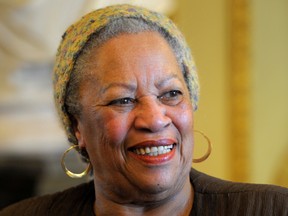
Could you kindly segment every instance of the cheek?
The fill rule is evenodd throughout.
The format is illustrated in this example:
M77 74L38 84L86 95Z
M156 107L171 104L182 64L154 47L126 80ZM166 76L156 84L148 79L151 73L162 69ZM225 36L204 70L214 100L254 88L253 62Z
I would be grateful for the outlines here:
M182 159L187 162L187 163L190 167L190 162L189 162L192 157L193 153L194 140L193 135L193 110L192 106L189 101L188 103L183 103L173 110L171 110L171 115L175 115L173 117L173 122L175 126L180 134L182 142L181 148L181 153L183 157Z
M119 115L110 115L109 118L103 119L103 121L101 131L102 129L104 134L110 141L110 142L114 144L115 145L119 145L124 142L125 139L127 135L129 128L129 116L127 115L121 115L117 114Z
M113 148L116 148L121 147L121 143L124 141L129 129L129 115L127 114L121 114L121 116L118 112L116 115L113 111L105 111L107 112L103 112L99 113L93 122L90 126L91 130L90 134L94 134L94 139L92 143L102 143L106 145L108 145Z
M89 124L86 125L86 129L88 129L85 134L86 138L87 150L91 161L94 167L95 172L104 176L110 175L109 172L107 174L107 170L112 170L116 169L123 160L123 156L122 154L124 146L124 142L129 128L128 123L128 117L119 113L116 115L112 112L102 112L95 116L89 120ZM109 157L106 156L109 155Z
M172 114L174 115L174 117L173 121L176 126L181 134L183 136L187 135L192 134L193 130L193 120L194 122L193 115L193 109L191 104L187 102L179 105L179 108L178 106L176 111L175 109Z

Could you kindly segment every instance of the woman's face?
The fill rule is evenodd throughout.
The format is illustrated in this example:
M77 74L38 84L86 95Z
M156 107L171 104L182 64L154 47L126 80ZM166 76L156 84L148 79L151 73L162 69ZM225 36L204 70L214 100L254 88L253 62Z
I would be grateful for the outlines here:
M171 196L180 191L187 182L192 160L193 144L193 112L188 91L182 73L171 48L168 44L158 33L145 32L136 34L125 34L109 40L103 44L100 48L94 49L88 58L88 63L85 69L87 76L80 86L80 102L83 108L81 116L77 119L76 134L81 147L86 148L93 166L96 192L104 194L111 199L121 198L123 200L128 199L151 200L151 197L164 197Z

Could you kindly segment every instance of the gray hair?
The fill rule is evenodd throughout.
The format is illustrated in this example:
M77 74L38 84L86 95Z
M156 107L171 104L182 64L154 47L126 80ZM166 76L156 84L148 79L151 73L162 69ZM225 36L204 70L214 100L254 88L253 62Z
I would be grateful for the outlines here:
M85 45L83 49L80 53L77 59L72 72L68 85L65 100L65 105L68 112L73 125L75 119L72 117L81 116L81 105L79 101L79 87L85 76L84 69L87 64L88 57L94 48L98 48L104 43L110 39L126 33L129 34L134 34L144 32L156 32L160 34L168 43L172 49L175 55L177 61L181 69L184 76L185 81L191 95L190 87L188 83L188 73L186 68L183 62L183 51L177 40L173 38L162 28L152 23L145 21L141 19L131 18L122 18L113 20L104 27L98 31L94 33Z

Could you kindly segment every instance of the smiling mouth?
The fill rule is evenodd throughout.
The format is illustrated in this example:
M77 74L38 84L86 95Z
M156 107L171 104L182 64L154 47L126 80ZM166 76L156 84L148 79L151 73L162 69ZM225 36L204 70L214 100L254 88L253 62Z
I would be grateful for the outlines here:
M140 147L131 149L132 152L138 155L146 156L150 156L154 157L160 155L166 154L172 151L176 144L173 144L169 145L156 146L144 147Z

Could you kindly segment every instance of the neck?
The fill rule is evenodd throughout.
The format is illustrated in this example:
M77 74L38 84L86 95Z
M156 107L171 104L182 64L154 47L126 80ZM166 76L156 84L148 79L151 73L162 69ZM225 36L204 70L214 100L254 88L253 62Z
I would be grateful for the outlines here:
M105 196L101 194L96 193L96 199L94 205L94 209L95 215L100 216L110 215L129 216L151 216L168 215L187 216L189 215L193 205L194 192L191 184L189 179L185 184L181 191L173 196L153 204L145 202L137 204L133 203L122 203L113 201L109 199Z

